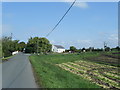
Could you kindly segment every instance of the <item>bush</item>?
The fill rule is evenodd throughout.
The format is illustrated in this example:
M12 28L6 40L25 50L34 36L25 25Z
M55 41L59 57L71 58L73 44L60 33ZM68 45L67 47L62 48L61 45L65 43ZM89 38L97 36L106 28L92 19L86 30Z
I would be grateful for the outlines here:
M4 51L3 55L4 57L8 57L12 55L13 54L9 51L8 50Z

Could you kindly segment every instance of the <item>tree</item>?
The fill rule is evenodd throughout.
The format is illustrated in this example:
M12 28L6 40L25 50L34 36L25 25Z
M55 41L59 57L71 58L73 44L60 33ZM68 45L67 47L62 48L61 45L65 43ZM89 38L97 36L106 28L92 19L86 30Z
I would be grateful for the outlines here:
M97 48L92 51L96 51L99 52L105 50L101 48Z
M78 53L82 53L80 52L83 50L79 49L77 51Z
M84 52L85 52L86 49L84 48L83 47L81 51Z
M110 47L106 47L105 50L106 51L110 51Z
M51 51L51 49L52 45L50 43L48 39L44 38L35 37L33 38L31 37L28 41L28 43L27 43L25 52L30 53L46 53Z
M10 48L11 44L11 42L12 42L10 38L11 37L3 37L2 40L2 48L3 56L6 56L4 57L9 56L11 55L10 49L11 47Z
M75 52L77 50L76 47L72 46L70 46L70 51Z
M118 51L120 51L120 47L118 45L115 49Z
M19 50L18 49L18 44L19 40L12 40L11 37L7 37L6 36L2 37L2 49L3 55L4 57L11 56L13 51Z
M43 53L47 52L50 52L51 50L52 45L50 43L48 39L44 38L39 38L38 42L39 48L39 52L45 52Z
M40 39L37 37L33 37L35 38L30 37L27 43L25 50L26 53L37 53L37 49L38 47L37 48L38 44L37 41Z
M94 47L89 47L88 49L91 53L94 49Z
M24 49L26 46L25 42L22 42L18 43L18 50L22 52L24 51Z

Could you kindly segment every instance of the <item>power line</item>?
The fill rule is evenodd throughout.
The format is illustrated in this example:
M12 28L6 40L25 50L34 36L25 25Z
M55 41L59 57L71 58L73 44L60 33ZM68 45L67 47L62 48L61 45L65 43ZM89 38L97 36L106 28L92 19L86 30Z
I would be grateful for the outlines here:
M17 38L16 37L13 33L12 35L14 40L17 39L15 40L20 40Z
M37 56L38 54L38 45L39 41L37 39Z
M59 21L55 26L46 36L47 37L51 34L60 23L66 15L70 10L76 1L77 0L74 0L74 1L65 13Z
M10 38L11 36L11 40L19 40L12 32Z

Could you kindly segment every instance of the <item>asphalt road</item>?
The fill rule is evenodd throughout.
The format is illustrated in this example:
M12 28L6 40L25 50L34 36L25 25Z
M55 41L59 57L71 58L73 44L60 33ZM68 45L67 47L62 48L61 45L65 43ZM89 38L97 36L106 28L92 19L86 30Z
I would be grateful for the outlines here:
M1 64L2 59L1 61L2 58L0 58L1 62L0 60L0 90L2 89L2 62Z
M2 88L37 88L37 85L36 85L33 73L30 62L29 61L28 57L29 55L21 53L18 54L14 56L10 59L2 64Z

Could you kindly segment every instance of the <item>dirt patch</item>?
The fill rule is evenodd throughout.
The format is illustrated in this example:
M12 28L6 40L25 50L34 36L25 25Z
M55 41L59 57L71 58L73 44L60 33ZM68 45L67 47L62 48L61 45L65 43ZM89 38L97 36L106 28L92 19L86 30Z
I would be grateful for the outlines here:
M116 66L120 66L118 60L119 62L119 59L115 57L108 55L106 55L102 54L102 55L95 57L88 57L84 59L87 60L99 63L108 64Z

